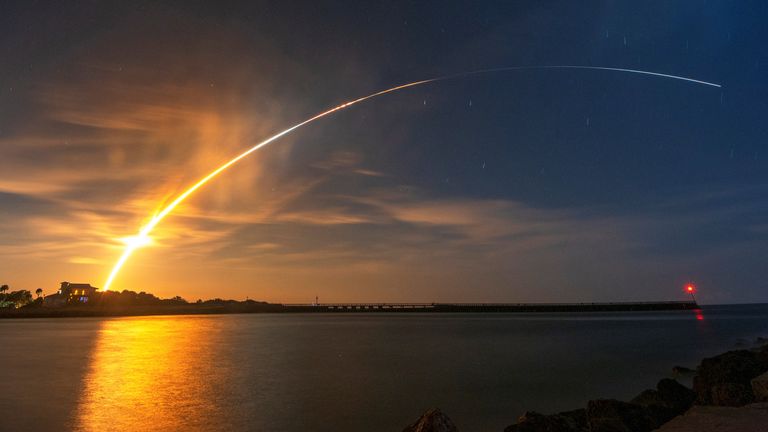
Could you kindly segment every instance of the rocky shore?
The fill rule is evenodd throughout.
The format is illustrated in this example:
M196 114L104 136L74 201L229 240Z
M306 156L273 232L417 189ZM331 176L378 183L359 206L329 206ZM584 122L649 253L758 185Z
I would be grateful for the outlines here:
M689 388L670 378L661 379L655 389L645 390L628 402L611 399L590 400L584 408L552 414L543 414L531 411L523 413L515 423L506 427L503 432L650 432L656 430L663 432L749 432L768 431L768 340L759 337L755 342L756 348L731 351L703 360L695 370L677 366L672 369L675 376L693 374L693 388ZM402 432L459 432L449 417L438 409L430 409Z

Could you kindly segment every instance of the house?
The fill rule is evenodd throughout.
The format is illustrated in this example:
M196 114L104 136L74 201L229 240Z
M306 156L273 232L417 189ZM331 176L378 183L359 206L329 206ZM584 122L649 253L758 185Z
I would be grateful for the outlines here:
M57 292L53 294L48 295L43 298L43 305L46 307L61 307L66 305L67 301L65 297Z
M66 282L61 282L60 288L55 295L59 297L58 302L62 301L68 304L71 303L88 303L89 300L92 299L98 288L94 287L89 284L79 283L72 283L64 281Z

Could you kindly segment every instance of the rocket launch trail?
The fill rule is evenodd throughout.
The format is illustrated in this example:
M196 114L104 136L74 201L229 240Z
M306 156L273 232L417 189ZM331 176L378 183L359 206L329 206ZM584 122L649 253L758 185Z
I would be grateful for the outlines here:
M249 155L301 127L327 116L361 102L393 92L425 84L485 74L512 71L559 69L602 71L630 73L683 81L695 84L721 88L720 84L685 77L648 71L608 67L568 65L552 65L550 66L528 66L506 67L465 72L407 83L373 93L344 103L313 116L282 131L256 144L217 168L192 185L152 217L147 224L142 227L136 235L127 239L125 248L122 254L116 262L103 286L104 291L108 290L124 265L136 249L150 242L150 234L160 222L164 219L180 204L201 187L227 169Z

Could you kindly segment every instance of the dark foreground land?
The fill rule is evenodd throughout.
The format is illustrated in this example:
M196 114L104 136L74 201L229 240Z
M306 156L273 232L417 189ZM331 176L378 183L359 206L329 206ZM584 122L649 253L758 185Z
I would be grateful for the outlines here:
M548 415L530 411L523 413L516 422L505 428L504 432L754 432L768 432L768 339L757 337L755 349L730 351L710 358L704 358L695 370L679 367L673 367L673 375L693 375L693 389L689 388L670 378L664 378L658 382L656 389L645 390L628 402L611 399L589 400L587 407ZM459 432L448 416L437 409L430 409L402 432Z
M277 304L253 301L215 300L193 303L178 301L160 300L151 304L123 304L112 302L97 303L88 305L71 305L59 307L48 307L44 306L0 309L0 318L85 317L161 315L256 313L490 313L541 312L612 312L645 311L691 310L699 309L698 305L691 301L604 303L536 304L509 304L487 303L460 304L436 303L373 303L307 304Z

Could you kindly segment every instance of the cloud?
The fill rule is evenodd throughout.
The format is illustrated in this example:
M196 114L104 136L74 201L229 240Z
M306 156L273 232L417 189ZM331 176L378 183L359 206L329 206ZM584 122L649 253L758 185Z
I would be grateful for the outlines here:
M565 297L577 286L596 296L634 274L633 286L659 286L665 279L693 268L692 261L715 263L724 256L737 263L766 240L764 191L710 191L697 197L669 191L630 208L567 205L542 207L495 189L477 195L474 182L461 188L439 190L431 178L466 180L475 174L463 171L463 156L485 161L482 142L495 136L470 134L474 150L457 153L439 140L440 134L413 134L412 123L465 117L460 111L448 117L429 116L440 95L423 104L425 88L399 99L359 106L330 122L320 122L246 159L181 205L153 232L154 244L137 252L120 283L143 285L159 294L184 295L206 283L245 293L256 285L281 301L287 292L317 286L354 297L356 288L382 300L391 292L413 300L404 287L424 286L418 291L434 301L441 294L475 300L529 295L531 300L547 299L536 290ZM248 146L342 98L377 88L375 72L360 70L354 62L338 63L347 53L317 63L319 68L296 67L291 53L274 47L270 38L239 34L236 26L201 26L200 33L186 39L142 19L106 32L67 53L67 60L36 76L14 121L0 120L0 274L15 274L17 268L27 269L23 280L33 286L39 275L100 283L122 248L119 238L133 235L148 218L200 177ZM179 19L191 28L208 20ZM525 136L511 136L524 147ZM204 36L216 33L215 44Z
M155 245L139 251L136 265L145 281L176 268L176 275L207 267L211 274L227 274L229 270L259 275L270 274L273 282L282 280L277 271L300 275L306 284L319 274L327 275L324 284L336 284L341 273L368 283L395 283L392 279L434 281L457 294L459 285L471 279L486 286L528 285L547 288L557 295L561 285L611 285L630 273L670 274L669 267L697 259L715 260L725 254L740 255L745 249L731 246L737 236L721 239L722 249L694 251L669 247L669 243L694 244L696 231L714 222L755 213L750 193L717 192L644 203L632 215L613 208L539 207L503 197L444 196L381 169L364 152L330 148L326 156L298 159L289 140L254 156L178 208L153 234ZM178 85L106 79L107 83L43 88L39 96L47 101L38 123L48 126L2 138L0 168L5 172L0 185L5 210L0 255L37 262L58 262L88 269L83 275L104 274L121 248L119 238L132 235L149 217L194 180L244 147L254 137L264 136L281 122L256 113L245 101L220 102L218 94ZM747 220L744 229L759 234L762 224ZM670 259L663 266L654 261L662 254ZM713 200L728 205L712 207ZM191 283L184 277L175 284ZM67 133L57 136L60 126Z

